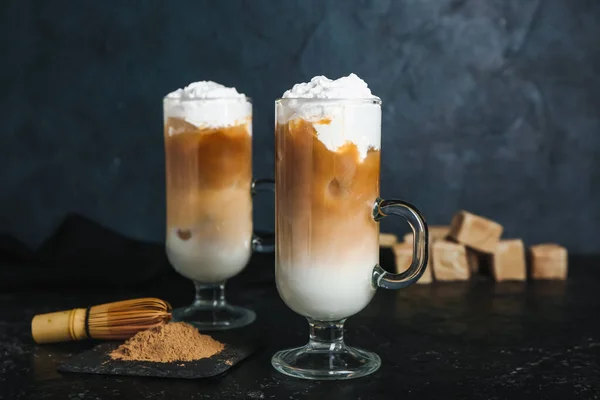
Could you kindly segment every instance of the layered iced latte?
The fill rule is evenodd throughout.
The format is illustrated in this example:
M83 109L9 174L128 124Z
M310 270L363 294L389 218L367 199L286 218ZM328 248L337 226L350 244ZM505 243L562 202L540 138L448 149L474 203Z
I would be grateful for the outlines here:
M251 164L252 105L246 97L235 90L212 82L198 82L170 94L164 100L164 127L167 187L167 224L166 245L168 257L174 268L182 275L197 282L208 283L219 283L239 273L246 265L250 257L252 235Z
M343 337L344 320L367 306L375 292L375 288L400 289L415 283L424 271L427 259L427 227L423 217L415 207L401 200L393 199L386 200L379 197L381 101L371 93L365 82L352 74L337 80L331 80L321 76L313 78L309 83L297 84L276 102L276 284L281 297L290 308L308 319L310 328L309 341L305 346L279 351L272 358L272 364L278 371L291 376L309 379L348 379L368 375L379 368L381 361L377 354L345 345ZM413 261L407 270L398 274L390 273L378 265L379 249L378 221L389 215L400 216L408 222L414 231Z
M354 75L334 81L318 76L309 83L297 85L276 102L276 269L278 291L288 306L301 315L320 320L340 320L358 312L368 304L375 292L371 282L372 271L379 258L378 225L372 217L373 207L379 194L381 111L379 99L372 95L364 82Z

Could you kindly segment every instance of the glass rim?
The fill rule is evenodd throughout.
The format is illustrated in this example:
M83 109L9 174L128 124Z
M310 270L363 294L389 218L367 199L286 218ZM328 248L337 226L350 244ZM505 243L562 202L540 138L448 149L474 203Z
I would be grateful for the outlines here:
M166 102L211 102L213 101L240 102L244 101L252 104L252 98L247 96L241 97L222 97L200 98L176 98L170 97L167 95L163 97L163 103Z
M379 97L361 98L295 98L288 97L286 98L277 98L274 103L286 103L290 101L295 101L309 103L338 103L353 104L351 103L360 104L370 104L381 105L382 101Z

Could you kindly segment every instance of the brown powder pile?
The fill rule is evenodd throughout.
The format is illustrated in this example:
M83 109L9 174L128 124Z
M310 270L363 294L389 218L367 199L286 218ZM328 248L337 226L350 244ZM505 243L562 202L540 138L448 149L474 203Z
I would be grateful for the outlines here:
M112 359L135 361L169 362L178 361L192 361L210 357L224 350L224 345L207 335L200 334L197 329L190 325L182 322L176 322L158 326L138 333L109 354Z

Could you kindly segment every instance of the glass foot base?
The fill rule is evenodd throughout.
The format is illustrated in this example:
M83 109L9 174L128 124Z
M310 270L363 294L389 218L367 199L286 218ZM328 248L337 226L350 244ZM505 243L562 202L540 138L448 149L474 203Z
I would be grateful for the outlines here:
M239 328L249 325L256 319L256 315L254 311L242 307L234 306L227 304L217 306L201 304L193 304L187 307L184 307L173 310L172 316L174 322L185 322L196 327L201 331L212 331L225 330Z
M303 347L280 351L272 357L272 365L277 371L296 378L319 380L339 380L363 377L377 371L381 364L381 360L377 354L346 346L332 348L315 348L309 345Z

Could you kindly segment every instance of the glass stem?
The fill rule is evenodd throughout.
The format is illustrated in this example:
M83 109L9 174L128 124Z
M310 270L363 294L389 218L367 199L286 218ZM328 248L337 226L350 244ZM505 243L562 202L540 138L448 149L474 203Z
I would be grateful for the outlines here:
M194 281L196 292L195 297L194 306L209 306L213 308L223 307L226 303L225 296L225 283L220 283L212 284L202 283Z
M324 350L331 351L340 349L344 347L343 330L345 319L337 321L320 321L309 319L308 318L309 326L309 340L308 347L315 350Z

